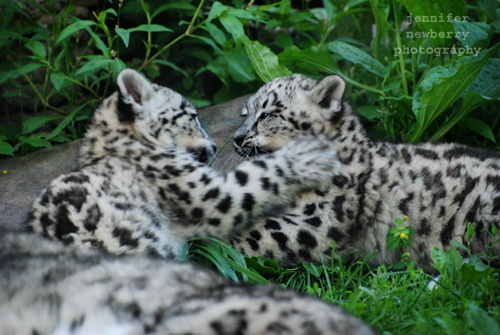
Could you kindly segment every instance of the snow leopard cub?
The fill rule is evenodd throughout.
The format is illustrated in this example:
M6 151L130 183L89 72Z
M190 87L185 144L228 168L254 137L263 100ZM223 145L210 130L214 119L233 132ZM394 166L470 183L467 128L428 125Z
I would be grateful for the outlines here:
M111 334L115 335L166 334L232 335L237 334L292 334L374 335L373 331L360 321L344 312L339 308L309 297L271 285L250 285L232 283L206 269L198 268L191 264L182 264L167 260L144 257L116 256L70 246L43 238L33 233L9 232L0 230L0 281L2 285L0 292L0 327L2 335L25 334L49 335L78 334Z
M417 231L411 238L410 258L426 271L433 272L430 256L432 248L448 249L452 240L467 245L466 234L467 222L471 222L477 228L471 246L473 253L488 252L484 245L492 240L483 229L491 230L491 223L500 223L500 154L454 144L396 144L371 140L344 97L345 82L335 74L318 81L299 75L289 77L276 79L262 87L256 94L249 98L243 110L246 119L234 136L235 149L242 154L276 151L292 139L305 134L324 135L334 144L342 165L341 174L334 179L328 192L310 192L304 194L281 214L262 218L239 239L233 240L233 244L248 255L263 255L287 262L328 260L332 253L332 245L336 243L335 256L345 255L357 249L357 256L366 257L376 250L377 254L369 260L375 265L396 263L401 251L388 251L386 243L387 233L395 218L409 217L407 223ZM492 249L496 255L500 254L500 242Z
M125 69L117 77L118 92L109 97L95 113L94 120L87 132L81 150L81 170L56 178L35 202L27 223L29 229L48 237L70 244L92 248L96 247L113 254L135 254L142 253L174 259L179 256L187 238L213 236L222 239L237 235L257 218L290 202L298 193L328 184L337 172L339 164L332 144L321 138L305 137L264 158L242 163L234 170L223 176L203 163L215 150L215 144L200 127L195 107L179 94L167 88L150 83L135 70Z

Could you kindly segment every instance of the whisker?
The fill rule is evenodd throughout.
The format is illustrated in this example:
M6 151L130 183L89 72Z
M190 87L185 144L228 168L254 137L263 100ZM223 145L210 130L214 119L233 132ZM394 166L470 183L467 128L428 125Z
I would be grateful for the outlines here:
M221 171L225 171L225 169L230 161L232 161L234 156L238 154L236 152L234 149L226 158L224 162L220 165L219 170Z

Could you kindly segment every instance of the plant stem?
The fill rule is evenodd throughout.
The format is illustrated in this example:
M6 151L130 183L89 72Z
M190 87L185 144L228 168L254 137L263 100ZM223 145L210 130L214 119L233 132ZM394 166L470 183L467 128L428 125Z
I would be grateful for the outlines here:
M352 79L345 75L341 72L337 70L336 72L348 83L352 85L370 92L378 94L384 97L386 97L386 95L384 91L362 84Z
M394 0L392 0L392 4L394 12L395 27L397 47L401 50L402 50L402 44L400 34L400 30L401 24L398 19L398 17L396 5ZM399 58L402 80L402 81L404 92L406 96L409 96L409 92L408 87L405 70L404 57L402 52L400 53L399 54Z
M45 106L47 105L47 103L42 95L31 80L29 78L26 74L23 74L23 76L26 80L30 86L31 86L35 93L38 97L39 98L42 105Z
M199 24L195 26L194 23L199 14L205 0L201 0L189 25L185 32L173 40L161 49L148 59L147 57L142 65L137 69L140 71L172 46L182 39L187 36L191 36L191 35L198 27L202 25L205 21L204 21Z
M195 29L193 29L195 21L197 18L200 12L202 7L205 0L201 0L200 3L197 8L189 25L185 33L189 37L194 30Z
M97 93L88 86L67 76L64 77L64 78L69 81L77 85L78 85L92 93L93 96L97 99L99 99L99 97Z
M140 69L142 69L147 63L148 65L151 60L150 61L149 57L152 47L152 32L148 30L147 35L146 53L145 57L144 62ZM143 10L146 16L148 25L151 25L152 21L151 16L149 12L149 7L147 7L144 3L144 1L141 1Z
M326 41L332 31L333 31L334 27L334 26L329 24L329 27L328 27L326 32L323 35L318 45L316 46L319 48L321 48Z

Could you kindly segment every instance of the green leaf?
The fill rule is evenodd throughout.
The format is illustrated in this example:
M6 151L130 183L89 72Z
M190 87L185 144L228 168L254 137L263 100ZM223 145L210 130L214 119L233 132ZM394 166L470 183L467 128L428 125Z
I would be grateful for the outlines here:
M225 86L229 86L227 75L228 75L227 62L225 58L226 57L217 57L217 59L210 61L207 65L207 69L216 75L223 82Z
M211 23L207 23L205 26L212 37L219 45L223 46L227 41L227 40L226 36L222 30L221 30L215 25Z
M263 284L267 284L270 282L256 272L252 271L237 263L229 259L225 260L230 264L232 268L247 276L255 282Z
M14 140L18 134L20 134L22 130L22 126L20 124L16 123L10 123L6 124L0 124L0 140L8 140L6 141Z
M475 118L469 117L466 121L466 127L471 130L487 139L491 140L494 143L496 143L495 137L491 128L488 124L481 120Z
M399 240L402 242L404 248L408 248L409 247L411 242L410 241L407 237L403 238Z
M238 282L239 280L235 272L234 271L219 253L211 251L210 249L206 251L202 250L195 250L194 253L198 254L203 256L212 262L216 266L218 270L223 276L227 278L231 278L233 281Z
M452 115L431 138L431 141L437 140L441 137L460 121L466 118L469 113L483 104L489 102L500 101L500 74L498 70L500 67L500 59L494 58L487 61L472 84L467 90L459 110Z
M189 77L189 75L186 71L175 64L166 60L158 59L157 59L153 61L154 64L158 64L160 65L169 67L177 71L183 75L185 77Z
M47 124L52 121L61 119L63 117L59 116L37 116L39 117L34 117L27 120L23 122L23 128L21 133L23 134L27 134L32 132Z
M318 278L320 277L322 272L322 268L321 266L317 266L313 264L309 263L302 263L303 267L305 268L307 272L311 274L315 277Z
M472 84L486 62L489 58L496 50L493 48L480 53L478 56L473 56L463 57L454 62L447 68L439 66L433 68L428 71L425 77L421 82L413 97L413 111L416 117L416 128L410 139L411 142L418 140L430 124L461 96L464 91Z
M239 20L238 18L232 16L227 13L223 13L219 18L220 23L222 24L228 33L230 33L235 41L239 41L239 40L243 35L244 37L244 31L243 26Z
M212 6L210 10L209 14L207 18L207 23L209 23L216 17L220 14L228 9L229 8L223 5L218 1L215 1Z
M500 71L497 70L500 69L500 58L493 58L488 60L485 66L483 67L473 83L468 90L473 91L479 94L484 97L500 98Z
M224 51L219 47L215 44L213 40L207 37L203 36L192 35L193 38L196 38L201 40L205 43L211 46L217 54L224 54ZM201 52L200 52L201 54L203 53ZM193 56L196 57L196 55ZM201 49L200 51L202 51Z
M108 56L109 53L108 48L101 38L89 28L88 27L84 29L89 33L97 48L101 51L104 56Z
M115 16L118 16L116 11L112 8L108 8L108 9L100 11L99 14L99 22L102 24L104 24L107 16L109 14L111 14Z
M467 225L467 240L470 244L473 235L476 229L471 223L472 222L468 222Z
M241 9L229 9L227 12L228 15L243 19L247 19L257 21L263 21L261 20L249 12L245 10Z
M292 62L302 67L306 64L310 70L321 73L325 73L329 74L338 72L338 68L332 58L328 52L317 48L313 46L306 49L302 50L293 45L286 49L278 55L279 62L284 64L288 62Z
M118 58L114 59L113 58L113 62L111 64L111 68L113 77L113 81L116 81L116 78L119 73L123 70L127 68L126 64L120 59Z
M52 147L51 146L50 142L49 142L46 140L38 138L32 136L32 137L27 138L23 136L20 136L19 140L23 143L28 144L34 147L39 148L43 147L48 148Z
M33 63L29 63L17 69L5 72L0 72L0 84L1 84L10 79L14 79L31 72L43 66L40 64Z
M46 50L44 44L38 41L30 40L29 39L25 45L28 49L32 51L33 53L37 58L45 60L46 56Z
M400 0L404 5L412 17L412 21L416 23L419 32L426 33L436 33L435 37L428 38L434 47L446 47L455 41L452 37L437 35L441 32L454 32L453 18L457 16L463 16L467 15L467 7L464 0L437 1L433 0ZM448 17L451 13L452 19L450 22ZM434 20L430 18L436 18Z
M13 148L9 143L2 140L0 140L0 155L5 155L14 156L14 150Z
M147 32L171 32L172 30L164 26L157 24L144 24L136 27L127 29L128 32L130 33L138 31Z
M279 64L278 57L268 48L264 46L257 41L251 41L247 36L243 35L241 39L242 40L253 67L262 81L267 82L279 77L283 77L292 75L292 72L284 66Z
M468 252L468 251L467 247L460 243L452 240L450 241L450 245L454 246L467 252Z
M445 274L452 278L454 277L454 275L462 265L463 259L462 257L456 249L452 248L444 252L440 250L436 247L433 247L431 254L431 258L434 262L434 265L439 272L444 275Z
M84 105L81 105L65 117L59 124L49 135L44 138L47 140L49 140L59 135L62 131L74 118L79 111L86 106L86 104L82 104Z
M78 76L85 73L92 72L96 72L103 69L107 70L109 65L114 61L104 56L96 56L83 65L75 74L75 76Z
M20 34L12 31L6 30L0 30L0 47L1 47L9 43L11 39L12 40L19 40L23 39L23 36Z
M460 44L466 47L472 47L483 41L487 42L488 37L488 33L490 29L489 25L483 22L472 22L463 21L459 22L453 22L455 32L459 33L458 38Z
M290 34L282 33L278 33L276 36L274 43L276 45L284 49L291 47L294 43L294 41Z
M374 53L377 58L378 48L382 41L382 39L387 33L391 27L390 23L388 22L388 18L390 9L390 5L386 4L381 4L379 0L370 0L370 3L375 22L376 28L375 42L372 47Z
M60 73L51 73L50 75L50 79L52 83L58 92L60 92L66 82L65 75Z
M65 39L74 34L79 30L92 26L97 24L93 21L87 20L79 20L71 24L64 29L59 36L59 37L56 42L56 46L58 44Z
M475 330L474 334L483 335L500 334L500 326L498 322L485 311L481 308L473 303L469 303L467 307L466 315L467 323L471 328Z
M246 263L247 263L249 267L253 268L261 274L268 275L272 275L276 274L280 272L280 265L276 261L262 257L254 257L250 258L246 258Z
M151 20L152 19L161 13L168 10L174 10L178 11L180 10L194 12L196 9L196 7L184 1L180 1L178 2L165 4L156 9L151 16Z
M116 34L120 37L126 47L128 48L130 39L130 32L125 29L121 28L115 28L115 30Z
M228 67L228 71L231 76L236 82L245 83L251 81L255 79L255 73L249 60L244 48L243 47L239 47L231 49L228 53L227 63Z
M493 222L492 225L492 230L491 232L492 236L496 236L498 234L499 230L495 224Z
M395 270L401 270L407 265L403 262L399 262L395 264L394 263L393 268Z
M393 234L388 234L386 240L388 250L396 250L399 246L400 241L399 232L398 233L396 236Z
M455 125L460 121L466 118L468 114L485 102L500 101L500 98L491 98L480 95L472 91L468 91L463 99L462 103L458 111L453 113L439 129L439 130L434 133L430 140L434 141L440 138L445 134Z
M382 78L384 77L385 73L385 67L378 61L368 54L362 50L349 44L339 41L333 41L326 45L331 51L339 54L346 60L356 64L360 65L370 72Z

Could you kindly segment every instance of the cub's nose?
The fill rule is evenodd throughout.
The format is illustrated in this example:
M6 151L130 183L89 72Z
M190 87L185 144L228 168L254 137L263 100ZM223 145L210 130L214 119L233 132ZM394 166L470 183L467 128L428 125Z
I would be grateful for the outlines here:
M245 136L243 135L235 135L233 138L233 140L235 144L236 147L241 147L245 138Z

